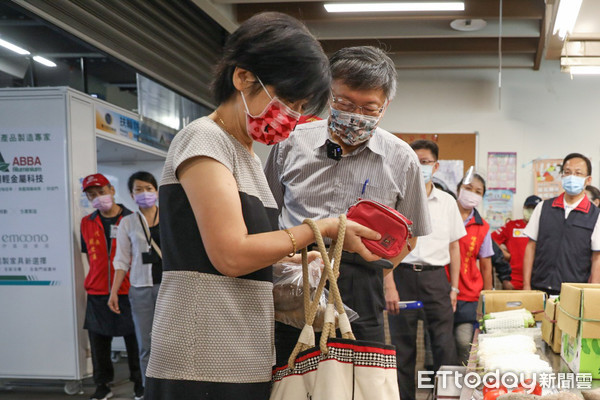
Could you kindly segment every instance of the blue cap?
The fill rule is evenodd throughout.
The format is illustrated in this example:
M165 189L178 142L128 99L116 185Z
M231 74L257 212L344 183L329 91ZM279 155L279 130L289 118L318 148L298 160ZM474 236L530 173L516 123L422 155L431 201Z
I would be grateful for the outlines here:
M534 207L543 200L539 197L535 195L533 195L528 197L527 197L526 201L525 199L524 207Z

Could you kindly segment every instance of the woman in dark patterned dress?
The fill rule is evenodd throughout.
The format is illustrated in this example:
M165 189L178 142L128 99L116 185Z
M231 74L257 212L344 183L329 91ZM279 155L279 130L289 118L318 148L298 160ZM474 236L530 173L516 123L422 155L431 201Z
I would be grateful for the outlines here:
M269 144L285 139L294 128L301 112L317 112L327 104L331 79L328 61L317 41L300 22L284 14L265 13L254 16L242 24L226 41L223 58L217 68L214 89L218 107L214 113L193 122L180 131L170 146L160 187L160 224L164 271L155 311L150 361L147 369L146 400L165 399L268 399L274 354L274 320L271 265L313 242L315 236L306 224L285 231L277 230L278 207L270 191L259 159L253 152L253 141ZM349 221L344 245L347 250L357 252L368 261L378 259L362 245L361 237L378 239L378 234L362 226ZM324 237L337 236L337 220L329 218L317 222Z

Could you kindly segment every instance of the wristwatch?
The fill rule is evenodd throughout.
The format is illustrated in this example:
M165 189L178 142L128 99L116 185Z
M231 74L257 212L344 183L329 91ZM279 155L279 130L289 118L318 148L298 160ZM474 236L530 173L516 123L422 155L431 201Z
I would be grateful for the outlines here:
M458 295L460 292L460 290L459 289L455 287L451 287L451 290L457 293Z

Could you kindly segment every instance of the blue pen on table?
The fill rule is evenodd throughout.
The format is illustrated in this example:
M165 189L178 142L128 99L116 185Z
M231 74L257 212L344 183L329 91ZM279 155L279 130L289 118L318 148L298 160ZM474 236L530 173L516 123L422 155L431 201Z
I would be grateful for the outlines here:
M361 196L365 196L364 195L366 191L367 186L369 182L369 181L368 177L363 184L361 194Z
M401 310L407 309L405 310L412 309L419 309L423 308L423 303L420 301L401 301L397 303L399 304L398 305Z

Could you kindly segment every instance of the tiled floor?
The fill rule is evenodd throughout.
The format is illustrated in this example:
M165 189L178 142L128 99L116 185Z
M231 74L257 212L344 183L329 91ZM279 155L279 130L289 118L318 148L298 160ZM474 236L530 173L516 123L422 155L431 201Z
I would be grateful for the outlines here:
M69 395L65 394L64 389L64 383L56 381L41 382L33 381L0 381L0 400L81 400L88 399L96 390L91 378L83 380L83 394ZM112 391L114 394L113 400L126 400L133 399L133 383L128 380L128 370L127 359L125 358L115 364L115 381L112 386Z

